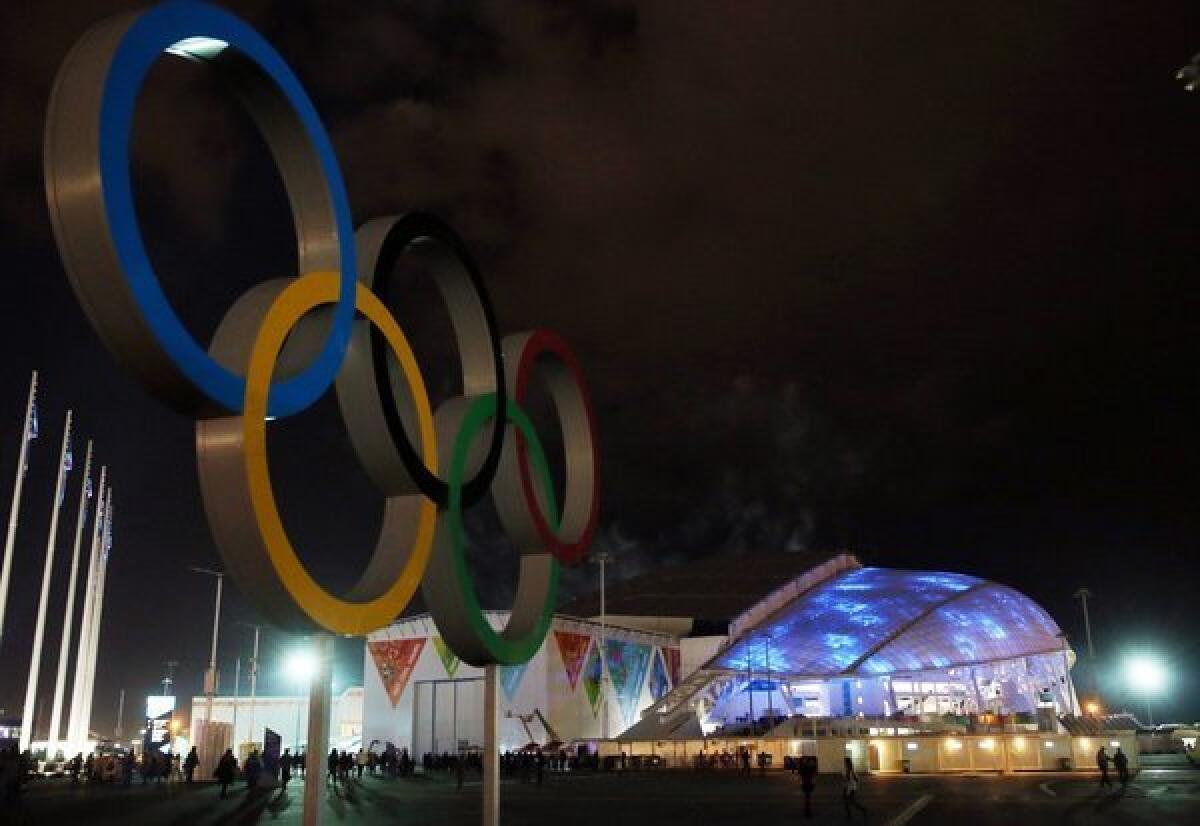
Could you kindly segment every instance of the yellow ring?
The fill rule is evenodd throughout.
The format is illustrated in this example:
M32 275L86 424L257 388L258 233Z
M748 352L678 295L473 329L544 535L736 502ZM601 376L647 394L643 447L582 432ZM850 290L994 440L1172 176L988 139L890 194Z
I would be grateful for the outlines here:
M266 447L266 412L272 373L286 337L300 318L315 307L338 302L339 282L338 272L311 272L292 283L274 300L256 336L246 377L246 391L242 419L245 471L258 530L280 581L297 606L321 626L338 633L360 635L389 623L404 610L419 586L432 550L438 509L429 499L422 497L415 540L409 559L395 583L379 597L365 602L349 602L330 593L312 578L298 557L282 524L271 484ZM393 315L373 293L360 283L356 286L355 307L383 332L412 390L421 449L430 469L436 472L438 465L433 414L428 394L410 344Z

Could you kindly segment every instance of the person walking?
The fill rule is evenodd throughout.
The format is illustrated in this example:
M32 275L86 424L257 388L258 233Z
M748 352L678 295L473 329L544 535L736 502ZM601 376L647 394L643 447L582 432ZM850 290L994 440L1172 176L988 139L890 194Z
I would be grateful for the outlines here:
M121 766L122 770L122 783L125 787L131 785L136 762L136 758L132 750L127 750L122 760Z
M194 773L199 763L197 748L192 746L183 762L183 770L186 784L192 784L194 779Z
M327 759L327 783L331 781L336 790L339 770L339 756L336 748L332 748Z
M291 777L293 761L293 757L290 752L290 748L285 748L283 755L280 758L280 770L281 792L286 791L287 785Z
M1114 755L1113 760L1121 787L1121 794L1125 794L1130 779L1130 775L1127 755L1122 750L1120 746L1118 746Z
M214 775L220 784L221 787L220 796L223 799L228 797L228 788L234 781L237 768L237 761L233 754L231 749L227 749L218 762Z
M852 808L856 809L863 815L864 821L868 818L868 810L857 800L858 784L858 778L850 757L845 757L843 773L843 801L847 819L851 818L851 812Z
M368 764L368 758L366 749L360 747L355 758L355 764L357 772L357 779L361 781L364 772Z
M813 818L812 807L812 797L815 790L815 783L818 770L818 759L814 756L802 756L797 760L802 790L804 797L804 816L809 819Z
M1100 788L1112 788L1112 783L1109 774L1109 767L1111 759L1107 753L1105 747L1101 746L1096 755L1096 762L1101 774L1099 780Z
M252 790L256 788L262 771L262 763L257 750L253 750L245 762L243 773L245 778L248 789Z

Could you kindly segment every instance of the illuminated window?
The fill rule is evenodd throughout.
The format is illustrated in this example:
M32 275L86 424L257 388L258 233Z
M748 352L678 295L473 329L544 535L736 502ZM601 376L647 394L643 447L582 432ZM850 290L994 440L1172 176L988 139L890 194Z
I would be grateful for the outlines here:
M946 744L947 750L952 751L957 751L961 750L962 746L961 742L955 739L947 739Z
M919 744L915 742L908 742L906 745L906 749L909 751L914 751L918 750Z

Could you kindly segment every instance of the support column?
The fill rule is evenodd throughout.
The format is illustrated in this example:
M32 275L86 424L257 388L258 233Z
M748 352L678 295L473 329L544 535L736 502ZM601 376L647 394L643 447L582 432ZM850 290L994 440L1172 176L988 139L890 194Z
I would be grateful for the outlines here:
M499 826L499 789L498 708L497 691L498 665L490 664L485 667L484 717L483 770L483 803L482 822L483 826Z
M317 673L310 685L303 812L303 826L318 826L322 819L325 796L325 766L329 748L329 725L332 689L332 673L334 649L334 637L328 633L319 633L313 637L313 646L318 662Z

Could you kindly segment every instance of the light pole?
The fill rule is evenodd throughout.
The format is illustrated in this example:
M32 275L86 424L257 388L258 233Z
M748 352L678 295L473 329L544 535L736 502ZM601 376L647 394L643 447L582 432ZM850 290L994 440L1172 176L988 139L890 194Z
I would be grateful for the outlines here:
M256 690L259 661L259 646L261 625L239 621L240 624L254 629L254 639L252 656L249 665L250 690L249 727L251 739L254 743L258 743L255 731L255 718Z
M216 686L216 659L224 572L192 566L189 570L193 572L215 577L216 581L215 603L209 665L205 676L204 683L206 699L206 730L211 731L214 711L214 697ZM204 747L201 752L207 755L207 741L210 739L206 736L203 743ZM193 722L193 743L197 739L195 735L195 726ZM206 756L205 769L209 768Z
M296 650L287 660L287 669L290 675L308 689L308 733L306 747L304 797L302 821L305 826L315 826L319 822L322 792L324 785L321 781L326 748L329 740L329 725L334 639L331 634L321 633L313 636L310 649Z
M601 551L591 555L592 561L599 565L600 576L600 654L602 669L601 679L602 727L602 737L607 738L609 733L608 694L607 688L608 678L606 640L606 566L611 557L608 551Z
M1088 650L1089 664L1094 666L1094 650L1090 625L1090 621L1087 601L1093 596L1087 587L1081 587L1073 594L1074 598L1079 599L1081 603L1085 626L1085 633Z
M240 689L240 679L241 659L240 656L235 659L235 673L234 690L232 708L232 731L233 743L235 755L239 754L239 743L237 731L238 704Z

